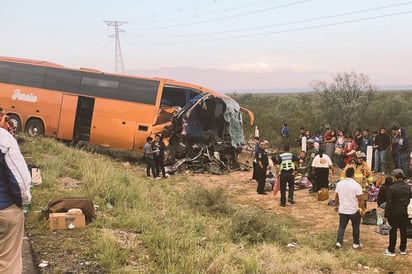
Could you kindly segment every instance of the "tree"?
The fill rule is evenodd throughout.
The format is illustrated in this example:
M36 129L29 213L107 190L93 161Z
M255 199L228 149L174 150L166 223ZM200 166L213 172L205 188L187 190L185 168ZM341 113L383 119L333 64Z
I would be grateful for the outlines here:
M375 86L370 81L368 76L362 73L358 74L353 72L349 73L342 73L335 76L332 83L327 83L323 81L315 81L311 83L312 87L315 91L319 100L319 107L323 115L325 123L337 128L342 128L346 133L350 129L361 126L367 113L368 108L375 98L377 90Z

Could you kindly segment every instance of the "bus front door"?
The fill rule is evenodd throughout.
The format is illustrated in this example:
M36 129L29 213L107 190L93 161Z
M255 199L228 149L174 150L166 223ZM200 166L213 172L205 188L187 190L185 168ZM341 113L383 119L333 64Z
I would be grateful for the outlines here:
M80 141L85 141L90 142L91 125L92 121L95 101L95 99L88 97L78 96L78 102L77 106L75 123L74 130L74 139Z
M57 138L65 140L73 140L74 134L76 112L78 101L78 96L64 94L62 100L59 116L58 130L57 134Z

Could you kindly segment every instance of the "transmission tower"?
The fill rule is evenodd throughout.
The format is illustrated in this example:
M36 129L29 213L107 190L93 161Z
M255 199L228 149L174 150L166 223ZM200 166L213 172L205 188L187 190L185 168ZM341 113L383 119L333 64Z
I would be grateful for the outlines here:
M109 26L113 26L115 30L115 33L109 36L111 38L115 38L115 72L118 73L119 71L119 67L121 68L121 72L124 73L125 71L122 54L120 43L119 34L121 32L126 32L118 27L125 24L129 22L119 21L103 21Z

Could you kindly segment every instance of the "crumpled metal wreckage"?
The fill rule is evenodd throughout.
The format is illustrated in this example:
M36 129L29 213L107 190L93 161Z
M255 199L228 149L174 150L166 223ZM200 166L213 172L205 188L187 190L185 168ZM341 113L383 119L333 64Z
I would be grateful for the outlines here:
M183 108L177 109L172 118L172 126L162 132L162 136L168 138L169 142L165 156L166 172L173 173L189 170L200 173L205 172L209 172L215 174L222 174L226 171L238 169L245 169L247 166L238 162L238 155L241 151L244 144L243 124L241 110L247 112L252 126L254 121L253 113L246 109L239 106L237 102L229 97L216 97L208 93L204 94L200 94L192 99Z

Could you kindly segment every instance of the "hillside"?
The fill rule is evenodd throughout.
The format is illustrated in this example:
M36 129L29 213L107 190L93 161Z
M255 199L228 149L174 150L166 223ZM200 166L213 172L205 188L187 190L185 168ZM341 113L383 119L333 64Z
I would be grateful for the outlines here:
M42 167L43 184L32 189L33 199L33 209L27 214L26 225L37 266L43 260L48 260L48 266L41 269L41 273L387 273L392 270L398 273L408 273L412 266L412 255L387 258L381 255L387 244L387 237L375 233L375 226L361 226L361 240L364 246L363 250L355 251L351 249L351 229L347 229L343 250L334 250L338 217L335 211L324 202L318 202L316 196L305 190L296 191L296 205L289 205L285 208L279 207L279 197L256 195L256 184L250 182L251 171L236 171L224 175L194 174L190 172L175 175L167 179L153 181L145 177L144 167L138 162L126 162L105 156L71 148L50 138L27 139L22 145L22 151L29 161ZM89 197L98 207L96 220L81 229L50 231L45 217L39 212L46 207L49 199L57 197ZM241 156L243 161L250 160L250 152ZM291 242L297 243L295 247L286 247ZM369 203L370 209L376 205Z

